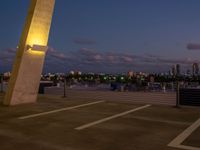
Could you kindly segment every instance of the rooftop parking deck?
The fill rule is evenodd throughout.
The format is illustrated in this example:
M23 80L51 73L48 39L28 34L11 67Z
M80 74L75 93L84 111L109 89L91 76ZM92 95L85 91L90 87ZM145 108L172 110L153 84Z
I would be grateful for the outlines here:
M101 98L93 96L93 97L86 96L87 93L77 91L69 93L68 97L62 99L60 96L46 95L39 96L38 103L10 107L0 106L0 150L14 150L18 149L23 150L102 150L153 150L157 149L170 150L177 150L180 148L184 149L199 150L200 148L200 123L197 122L193 132L190 128L200 117L200 107L186 107L176 108L172 106L165 105L144 103L144 101L140 102L116 100L117 98L115 94L108 99L103 100L103 93ZM180 143L168 146L172 142L178 137ZM183 137L178 136L186 130L188 134ZM1 102L4 95L0 95Z

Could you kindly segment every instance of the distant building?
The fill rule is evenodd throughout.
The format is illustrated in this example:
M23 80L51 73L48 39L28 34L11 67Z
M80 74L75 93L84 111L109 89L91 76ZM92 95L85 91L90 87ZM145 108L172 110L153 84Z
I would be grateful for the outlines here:
M175 76L182 74L179 72L181 72L180 67L180 66L181 65L177 64L175 66L174 64L169 72L170 75Z
M155 82L154 76L150 76L150 81L151 83Z
M180 70L181 72L180 68L180 65L178 64L176 64L176 75L180 75Z
M190 69L187 69L186 73L189 77L191 74Z
M193 75L198 75L199 73L199 68L198 63L193 63L192 67L192 71Z
M176 76L176 66L174 64L171 69L171 74L172 76Z
M10 77L11 76L11 72L7 72L2 75L5 77Z
M128 71L127 75L129 76L127 77L133 77L134 75L133 71Z
M78 75L82 75L82 72L80 71L77 72Z
M76 73L74 71L70 71L70 74L73 75Z

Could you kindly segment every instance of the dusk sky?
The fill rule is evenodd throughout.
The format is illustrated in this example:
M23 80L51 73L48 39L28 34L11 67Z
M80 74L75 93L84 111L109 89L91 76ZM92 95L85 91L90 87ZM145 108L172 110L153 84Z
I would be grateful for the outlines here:
M172 65L179 63L184 72L186 68L190 68L193 62L200 63L200 0L56 0L55 10L49 40L49 50L45 61L44 72L67 72L71 70L79 70L85 72L97 72L118 73L127 72L128 70L148 72L167 72ZM29 0L1 0L0 11L0 16L1 20L0 25L0 72L11 71L11 65L15 55L15 49L18 44L21 34L29 5Z

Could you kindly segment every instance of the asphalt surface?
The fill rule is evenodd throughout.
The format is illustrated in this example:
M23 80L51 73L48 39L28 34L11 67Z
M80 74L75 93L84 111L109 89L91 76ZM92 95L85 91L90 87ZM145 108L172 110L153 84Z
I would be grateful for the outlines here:
M138 108L147 104L148 103L137 103L125 101L114 101L115 97L112 98L112 101L106 100L103 102L78 108L72 108L75 106L99 101L95 98L86 99L80 94L78 98L77 94L73 99L73 96L65 98L62 98L58 96L49 96L47 95L39 96L37 104L29 104L17 106L7 107L0 105L0 150L154 150L158 149L167 150L179 150L176 148L167 146L170 142L198 119L200 118L200 107L186 107L176 108L172 106L158 105L152 105L149 107L97 124L82 130L76 130L77 127L131 110ZM192 133L182 144L198 148L200 149L200 127ZM59 111L57 112L24 119L19 119L21 117L58 110L69 107L73 109ZM0 100L1 102L4 96L0 93Z

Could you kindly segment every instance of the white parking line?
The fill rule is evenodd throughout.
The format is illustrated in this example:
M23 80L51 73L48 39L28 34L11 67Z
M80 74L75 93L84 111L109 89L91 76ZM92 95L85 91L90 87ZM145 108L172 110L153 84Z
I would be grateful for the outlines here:
M77 130L82 130L98 124L108 121L112 119L114 119L128 114L145 108L152 106L150 105L144 105L144 106L133 109L122 113L111 116L103 119L92 122L78 127L74 129Z
M200 127L200 118L196 121L190 126L180 134L171 142L168 144L168 146L178 148L189 150L200 150L200 148L196 147L188 146L180 144L188 137L199 127Z
M32 118L40 116L42 116L50 114L59 112L63 111L70 110L78 108L92 105L102 103L106 101L95 101L97 102L93 102L79 105L70 107L63 108L54 110L41 113L34 114L20 117L17 119L25 119Z
M183 145L179 145L174 148L176 148L188 150L200 150L200 148L196 147L189 146Z

